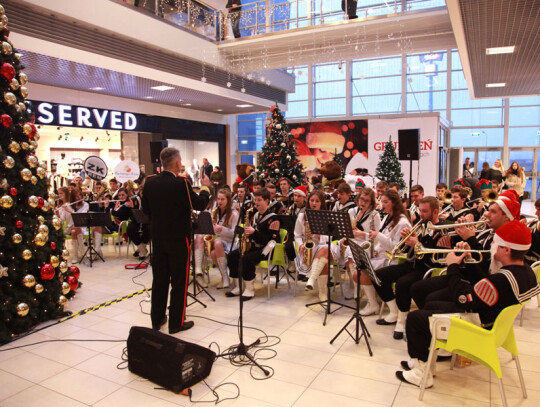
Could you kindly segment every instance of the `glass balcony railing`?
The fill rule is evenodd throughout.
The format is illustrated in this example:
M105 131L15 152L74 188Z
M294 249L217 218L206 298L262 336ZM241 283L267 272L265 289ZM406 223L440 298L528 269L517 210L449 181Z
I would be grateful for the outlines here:
M226 9L217 10L200 1L190 0L110 0L126 3L152 13L165 20L217 42L234 38L234 25L238 24L240 37L250 37L263 34L332 23L354 18L366 18L380 16L391 15L413 11L445 7L445 0L359 0L353 4L353 0L263 0L243 3L239 12L230 12Z

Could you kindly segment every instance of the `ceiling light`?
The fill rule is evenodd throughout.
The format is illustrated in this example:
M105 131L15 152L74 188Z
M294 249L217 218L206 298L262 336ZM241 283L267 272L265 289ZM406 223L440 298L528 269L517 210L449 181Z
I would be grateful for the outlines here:
M89 90L99 91L104 90L106 89L102 87L91 87L93 88L89 88Z
M217 112L221 112L224 110L222 109L217 109Z
M236 105L237 107L242 108L246 108L253 107L253 105L249 104L244 104L240 105Z
M154 86L150 88L156 90L161 91L172 90L176 88L169 86L165 85L161 85L159 86Z
M185 103L187 104L183 104L183 106L192 106L192 104L190 103Z
M503 47L498 47L486 48L486 55L506 54L510 53L514 53L515 49L515 46L505 46Z
M501 87L505 87L506 85L506 83L488 83L490 84L486 84L487 89L488 88Z
M153 99L153 97L151 96L145 96L145 99Z

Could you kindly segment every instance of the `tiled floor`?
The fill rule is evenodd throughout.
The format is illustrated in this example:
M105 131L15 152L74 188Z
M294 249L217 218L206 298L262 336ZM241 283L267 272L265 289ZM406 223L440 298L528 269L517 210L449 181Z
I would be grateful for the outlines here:
M418 401L418 389L401 383L394 376L400 361L406 358L406 342L391 339L392 327L376 326L374 316L364 319L370 331L374 356L370 358L364 341L357 345L344 333L332 344L328 343L352 314L349 310L342 309L331 315L326 326L322 326L323 310L319 307L306 308L305 303L316 300L316 294L306 293L301 285L295 298L283 283L276 292L273 288L271 300L266 299L266 290L258 284L257 298L245 304L245 324L280 337L276 358L262 362L274 369L274 376L267 380L253 380L247 367L236 367L221 359L216 362L207 381L212 387L226 381L236 383L240 389L239 399L222 402L221 406L306 406L454 406L502 405L494 376L486 368L476 365L451 371L449 362L440 363L434 387L426 392L423 403ZM117 369L125 343L103 342L73 342L66 341L40 344L0 353L0 406L100 406L191 406L187 397L155 388L154 384L125 370ZM149 316L142 314L139 304L148 313L150 304L140 295L116 304L48 328L2 348L30 344L49 339L89 339L126 340L131 326L150 326ZM522 400L516 372L507 353L503 354L505 389L510 406L537 406L540 401L540 313L533 299L526 310L524 327L515 326L529 397ZM125 270L123 266L132 260L114 253L111 247L106 247L107 262L91 268L81 267L81 280L85 284L69 304L69 310L76 311L141 290L131 279L141 271ZM209 288L216 299L215 303L202 293L199 297L209 308L194 304L188 308L188 314L195 323L194 329L175 335L183 339L205 346L215 341L223 349L238 342L237 329L201 318L205 317L234 324L238 316L238 300L225 298L222 290ZM212 396L206 386L199 384L192 388L195 400L211 400ZM221 398L234 397L235 387L228 385L218 390ZM135 280L149 287L151 279L150 270ZM255 330L245 329L246 343L260 335ZM217 270L212 270L212 286L218 282Z

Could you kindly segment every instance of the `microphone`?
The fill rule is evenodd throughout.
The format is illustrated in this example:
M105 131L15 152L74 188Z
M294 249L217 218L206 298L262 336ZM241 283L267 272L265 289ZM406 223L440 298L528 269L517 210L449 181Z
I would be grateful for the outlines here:
M254 170L251 174L240 182L239 185L244 185L248 179L249 180L252 177L254 176L255 172Z

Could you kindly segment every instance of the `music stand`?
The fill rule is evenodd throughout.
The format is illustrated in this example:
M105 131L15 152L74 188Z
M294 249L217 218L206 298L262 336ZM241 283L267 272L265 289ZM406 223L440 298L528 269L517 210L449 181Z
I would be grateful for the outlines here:
M193 294L187 293L191 298L205 307L207 306L195 297L202 292L203 292L211 298L211 300L215 302L214 298L198 281L195 274L195 243L194 236L195 234L206 235L215 235L211 214L208 212L201 212L198 216L196 223L192 229L191 240L193 249L191 258L192 270L192 279L189 284L193 283ZM193 304L193 302L187 305L189 306Z
M148 216L142 210L138 209L131 209L131 214L133 218L138 224L142 225L146 224L150 224L150 220ZM147 256L142 260L139 263L134 269L146 268L147 266L152 264L152 241L150 238L149 245L149 252ZM141 267L144 263L146 267ZM145 259L149 259L148 261Z
M306 308L313 305L321 305L325 310L325 314L322 326L326 325L327 316L344 307L354 309L353 307L335 301L331 299L332 274L331 271L331 244L332 240L339 240L343 238L354 238L351 222L348 212L344 212L322 211L307 209L305 211L309 226L312 234L324 235L328 236L328 271L327 294L327 300L306 304ZM333 312L331 309L331 304L340 305Z
M364 322L360 313L360 270L364 271L370 277L374 284L380 286L381 282L376 275L372 267L369 255L366 251L370 246L369 242L364 242L361 246L353 239L348 238L348 242L357 268L357 276L356 280L357 284L356 289L356 309L352 316L330 342L331 345L340 335L345 330L357 345L363 336L366 342L370 356L374 356L368 340L370 336L369 332ZM352 335L347 328L348 326L354 319L356 322L356 329L355 336ZM362 334L359 333L361 327Z
M91 231L91 227L102 227L109 226L112 221L110 213L106 212L89 212L85 213L72 213L73 223L75 227L87 228L89 238L88 239L88 247L81 258L81 262L87 254L90 262L90 267L92 267L93 261L93 255L97 255L103 262L105 261L101 255L97 252L93 246L93 241Z

